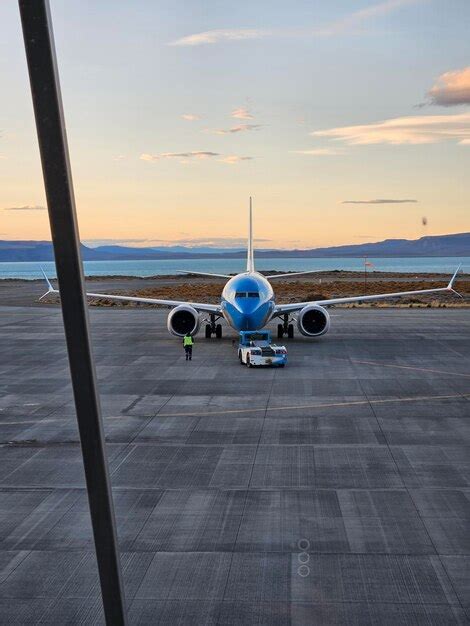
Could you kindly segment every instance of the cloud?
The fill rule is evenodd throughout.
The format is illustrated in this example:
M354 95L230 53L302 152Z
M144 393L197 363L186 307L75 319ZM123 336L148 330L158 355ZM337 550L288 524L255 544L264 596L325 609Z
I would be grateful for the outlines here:
M195 159L202 160L214 157L221 156L218 152L204 151L191 151L189 152L167 152L156 154L152 154L144 153L140 155L140 160L149 161L156 161L164 159L172 159L176 158L189 159Z
M120 154L122 155L118 155L114 157L113 156L113 161L121 161L125 159L126 158L125 155L124 155Z
M415 199L373 199L371 200L345 200L340 203L345 204L392 204L411 203L415 203L419 202Z
M246 107L240 107L236 109L234 109L231 113L231 117L238 119L253 119L254 117Z
M449 71L443 74L438 77L434 86L429 90L428 94L431 104L443 106L453 106L465 104L470 104L470 65L460 70Z
M151 162L158 161L165 159L179 159L180 164L189 164L194 162L211 158L220 157L216 159L219 162L225 163L233 165L243 161L251 160L254 158L250 156L224 155L216 152L204 151L193 151L189 152L170 152L155 154L149 154L145 153L141 154L140 159L142 160Z
M312 132L311 136L322 137L328 137L350 145L387 144L429 144L436 143L446 140L455 140L460 144L465 145L470 144L470 112L456 115L413 116L390 119L370 124L334 128L326 130Z
M354 235L353 238L356 239L361 239L377 240L377 235L372 236L370 235Z
M319 148L317 149L301 150L291 151L292 153L305 155L316 156L328 156L343 155L348 153L344 149L340 148Z
M93 247L104 245L140 244L149 242L152 240L139 238L116 239L110 238L106 238L100 239L92 238L82 240L83 244Z
M230 134L249 131L259 130L263 126L258 124L243 124L227 129L216 129L212 130L207 128L206 131L215 134L221 135Z
M269 35L269 31L257 29L218 29L194 34L186 36L169 43L168 45L175 46L195 46L207 44L212 44L229 41L236 41L258 39L265 37Z
M363 23L369 20L386 15L405 6L421 3L424 0L386 0L386 1L376 4L370 6L352 13L339 20L335 21L324 27L314 31L316 35L327 37L334 36L353 29L359 26Z
M228 247L239 246L246 247L247 240L246 237L203 237L201 238L189 238L167 241L161 241L162 244L169 245L207 246L215 246ZM271 239L259 238L255 238L254 241L258 243L265 243L271 241Z
M144 238L126 239L86 239L81 242L92 247L103 245L115 245L138 244L136 247L159 247L182 246L192 247L209 246L225 247L229 248L234 246L244 248L246 245L246 237L234 238L236 237L212 237L192 238L187 237L183 238L169 240L165 239ZM255 238L254 242L261 243L265 243L273 240L270 239Z
M169 43L168 45L186 47L237 41L256 40L272 37L310 37L314 36L325 37L330 37L352 30L367 21L387 14L406 6L423 2L423 0L386 0L382 2L351 13L342 18L322 27L316 28L282 29L269 30L253 28L247 29L243 28L237 29L218 29L192 34L178 39Z
M254 158L250 156L247 156L227 155L221 159L219 159L219 162L221 162L229 164L236 164L242 161L252 160Z
M199 120L201 119L199 115L193 114L183 114L182 113L181 118L186 120L189 121L194 121Z
M12 207L8 207L3 209L3 210L8 211L43 211L47 210L47 208L43 206L35 205L23 205L25 206Z

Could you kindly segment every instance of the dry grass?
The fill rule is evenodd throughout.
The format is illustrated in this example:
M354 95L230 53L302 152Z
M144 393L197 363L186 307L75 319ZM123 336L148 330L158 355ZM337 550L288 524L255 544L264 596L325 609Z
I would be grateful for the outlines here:
M445 286L442 281L419 280L415 281L397 278L396 280L381 281L376 279L368 281L366 291L363 280L352 280L347 282L334 280L320 284L309 281L276 281L273 285L277 303L289 303L361 295L435 288ZM158 287L150 287L138 288L138 282L136 288L126 292L118 292L118 295L124 295L198 302L219 303L224 282L193 282L188 279L183 282L178 282L173 285L162 285ZM387 306L415 306L438 307L468 306L470 301L470 281L462 281L455 285L464 298L462 299L455 295L447 293L405 298L360 306L382 307ZM134 307L139 305L135 303L116 302L104 298L91 301L92 306ZM52 297L47 301L52 302L58 301Z

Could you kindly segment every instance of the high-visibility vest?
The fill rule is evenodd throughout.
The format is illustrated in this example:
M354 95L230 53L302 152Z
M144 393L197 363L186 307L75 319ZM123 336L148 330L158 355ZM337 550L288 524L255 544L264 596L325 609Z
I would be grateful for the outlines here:
M194 342L193 343L193 338L190 336L185 336L184 338L183 345L186 346L192 346Z

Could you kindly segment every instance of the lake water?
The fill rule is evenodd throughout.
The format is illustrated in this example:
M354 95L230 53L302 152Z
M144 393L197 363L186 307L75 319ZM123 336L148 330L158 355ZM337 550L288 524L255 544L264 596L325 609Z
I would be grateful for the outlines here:
M178 260L144 260L88 261L84 262L85 274L91 276L121 275L142 277L173 274L178 270L188 270L229 274L245 270L245 259L194 259ZM391 271L411 273L452 273L463 260L462 271L466 272L470 271L470 258L444 257L420 257L374 258L367 258L373 265L369 270L390 272ZM292 271L319 270L339 270L360 271L364 270L364 259L357 258L256 258L256 269L261 270ZM0 279L12 278L35 279L42 277L40 267L44 268L50 278L56 277L54 262L2 262L0 266Z

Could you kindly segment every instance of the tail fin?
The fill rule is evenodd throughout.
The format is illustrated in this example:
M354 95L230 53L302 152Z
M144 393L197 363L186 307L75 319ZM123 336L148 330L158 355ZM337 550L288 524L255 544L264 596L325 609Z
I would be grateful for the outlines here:
M247 272L254 272L254 263L253 240L252 217L252 199L250 195L249 204L249 232L247 250Z

